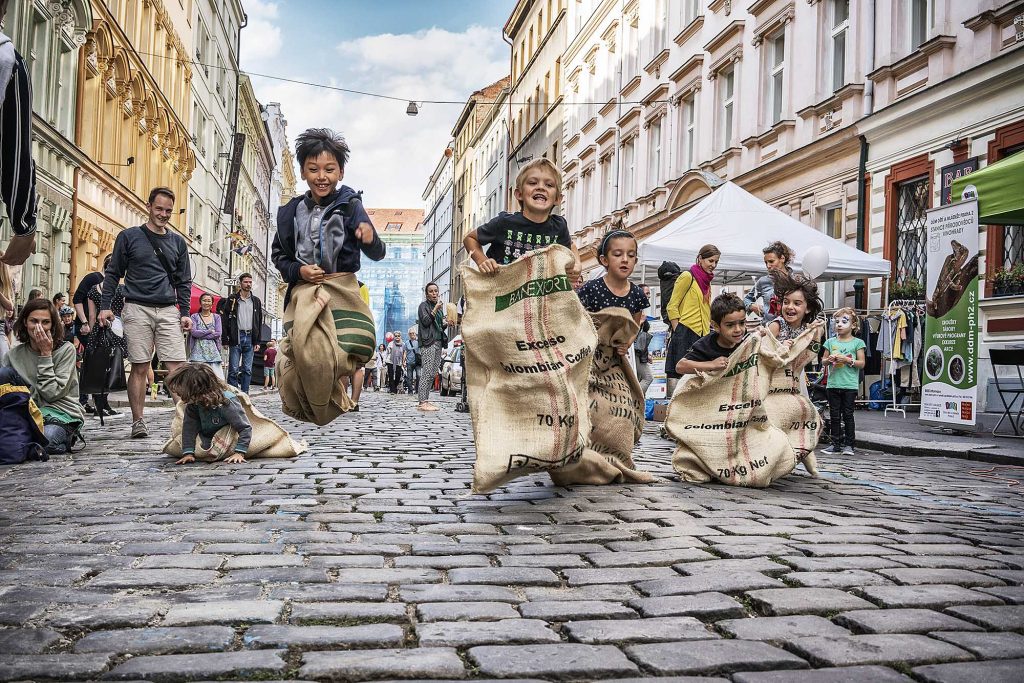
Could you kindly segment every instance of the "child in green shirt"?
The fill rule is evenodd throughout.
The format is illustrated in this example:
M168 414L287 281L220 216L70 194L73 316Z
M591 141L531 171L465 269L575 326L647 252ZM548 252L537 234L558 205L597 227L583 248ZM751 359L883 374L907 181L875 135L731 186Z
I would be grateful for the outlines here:
M859 330L859 319L854 309L846 307L836 311L833 318L836 335L826 340L823 345L824 351L823 362L830 368L826 385L830 411L832 446L823 453L833 454L854 455L853 447L855 442L854 407L859 385L859 370L865 366L865 343L853 334Z

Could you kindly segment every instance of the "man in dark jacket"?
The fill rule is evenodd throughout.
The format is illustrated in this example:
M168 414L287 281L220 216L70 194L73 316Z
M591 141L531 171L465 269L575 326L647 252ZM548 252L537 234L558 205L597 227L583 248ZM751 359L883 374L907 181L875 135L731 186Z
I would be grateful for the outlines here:
M251 380L254 353L259 351L264 342L261 338L264 316L261 300L252 293L252 275L244 272L239 278L239 287L238 291L220 303L223 331L222 341L229 349L229 368L228 383L248 394Z

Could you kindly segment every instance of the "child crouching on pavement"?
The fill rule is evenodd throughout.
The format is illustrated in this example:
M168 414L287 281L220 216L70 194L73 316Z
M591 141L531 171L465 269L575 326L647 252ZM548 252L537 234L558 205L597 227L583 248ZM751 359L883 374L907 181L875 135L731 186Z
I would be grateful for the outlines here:
M696 341L677 364L676 371L681 375L692 375L699 371L706 373L720 372L728 366L728 358L746 337L746 315L744 302L737 295L730 293L722 293L711 302L710 314L714 327L712 332ZM684 386L685 382L679 381L678 387Z
M233 392L213 371L208 365L201 363L184 364L168 375L164 385L185 403L182 425L182 456L175 464L194 463L197 439L201 449L216 458L218 453L225 454L229 448L234 452L223 461L231 464L244 463L252 436L252 426L241 403Z

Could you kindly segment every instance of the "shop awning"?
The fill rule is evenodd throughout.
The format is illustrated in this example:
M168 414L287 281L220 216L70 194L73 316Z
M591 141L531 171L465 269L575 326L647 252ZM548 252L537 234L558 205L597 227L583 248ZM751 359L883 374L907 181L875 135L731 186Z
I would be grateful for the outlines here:
M979 200L979 222L983 224L1006 225L1024 225L1024 151L1020 151L1006 158L991 164L982 169L955 180L951 186L953 201L959 201L963 198L971 198L970 194L963 196L965 189L974 187L973 195Z
M190 302L190 312L195 313L199 311L200 307L199 299L207 291L192 283L191 289ZM213 302L214 310L216 310L217 305L221 297L211 292L214 300Z

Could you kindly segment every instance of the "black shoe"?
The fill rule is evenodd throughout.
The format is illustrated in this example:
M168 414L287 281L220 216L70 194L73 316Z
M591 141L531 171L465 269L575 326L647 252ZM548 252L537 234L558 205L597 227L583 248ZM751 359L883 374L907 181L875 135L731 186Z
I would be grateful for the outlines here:
M108 416L112 416L121 414L116 410L109 406L108 406L103 409L103 415Z
M96 414L96 408L92 404L88 403L83 403L83 409L86 413L91 414Z
M359 407L358 403L354 405L350 412L359 412Z

